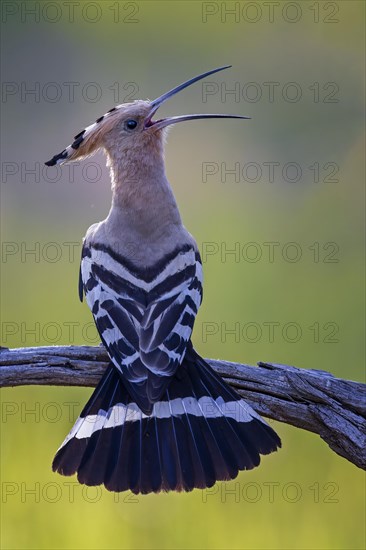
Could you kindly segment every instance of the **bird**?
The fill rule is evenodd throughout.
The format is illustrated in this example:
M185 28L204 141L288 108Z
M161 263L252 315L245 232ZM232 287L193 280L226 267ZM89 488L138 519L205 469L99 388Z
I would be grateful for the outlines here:
M194 348L191 339L194 322L202 300L202 265L196 241L183 224L176 201L165 171L164 148L168 126L195 119L224 118L246 119L250 117L224 114L194 114L154 119L157 111L166 101L196 82L232 66L225 65L190 79L154 100L139 100L115 106L75 136L72 144L44 164L52 166L86 158L101 149L105 152L111 176L112 204L106 219L89 227L83 241L79 277L79 298L85 297L110 360L108 367L70 432L56 453L52 465L53 471L66 476L77 474L78 482L89 486L104 485L108 491L143 494L173 491L184 492L212 487L217 481L228 481L237 477L239 471L251 469L259 465L262 456L281 448L280 437L250 405L210 367Z

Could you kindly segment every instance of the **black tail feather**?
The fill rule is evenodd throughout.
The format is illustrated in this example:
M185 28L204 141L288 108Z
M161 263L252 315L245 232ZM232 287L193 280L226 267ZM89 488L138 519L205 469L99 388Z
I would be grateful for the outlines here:
M146 424L145 432L142 437L141 458L142 456L141 469L141 486L146 493L157 492L162 485L162 469L159 445L158 423L156 418L149 418Z
M113 438L113 428L104 430L101 425L101 429L95 432L90 439L88 446L83 456L78 469L78 479L80 483L85 483L90 479L90 485L99 485L103 483L105 478L107 463ZM109 403L106 410L110 410L114 403L119 403L117 394L119 387L119 383L114 386L110 385L107 390L105 402Z
M131 448L131 443L134 427L132 422L126 422L126 423L113 429L113 444L111 450L111 454L115 449L119 449L114 457L110 456L106 478L104 484L108 490L119 492L130 490L129 467Z
M118 492L128 490L138 493L146 493L164 491L190 491L195 488L211 487L217 480L229 480L235 478L240 470L252 469L260 463L260 454L269 454L281 446L280 437L245 402L235 391L224 382L194 350L190 347L182 364L161 400L155 404L151 415L146 415L131 399L118 372L113 366L109 367L91 397L74 427L54 458L53 470L65 475L77 473L79 482L89 485L104 485L109 490Z

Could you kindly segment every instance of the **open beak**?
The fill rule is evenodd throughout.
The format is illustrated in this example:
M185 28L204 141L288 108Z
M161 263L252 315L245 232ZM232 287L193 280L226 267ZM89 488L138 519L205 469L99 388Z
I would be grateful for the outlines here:
M169 125L185 121L197 119L218 118L226 118L249 119L250 117L237 115L221 114L195 114L176 116L153 121L152 118L160 106L172 97L182 90L188 87L198 81L210 75L228 68L232 65L227 65L201 74L183 83L151 102L151 109L145 121L145 129L153 128L156 129L161 129Z

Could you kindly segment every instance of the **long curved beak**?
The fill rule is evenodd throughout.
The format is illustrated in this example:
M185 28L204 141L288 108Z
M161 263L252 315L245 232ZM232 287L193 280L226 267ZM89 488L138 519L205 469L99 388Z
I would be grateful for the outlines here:
M156 129L160 129L172 124L185 121L197 119L218 118L227 118L250 119L250 117L226 114L194 114L177 116L161 119L155 121L151 120L153 116L162 104L182 90L188 87L198 81L205 78L210 75L231 67L231 65L227 65L204 73L197 76L179 85L151 102L151 109L145 121L145 129L153 128Z

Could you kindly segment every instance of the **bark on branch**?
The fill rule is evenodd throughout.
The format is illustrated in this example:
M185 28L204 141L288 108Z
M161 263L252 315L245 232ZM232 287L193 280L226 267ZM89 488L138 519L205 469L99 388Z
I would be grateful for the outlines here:
M225 361L207 359L208 363L232 386L238 391L259 414L318 434L328 444L331 449L360 468L366 469L366 384L335 378L332 374L319 370L307 370L279 364L259 362L257 367ZM0 387L27 385L96 386L109 362L104 347L72 346L7 349L0 347Z

